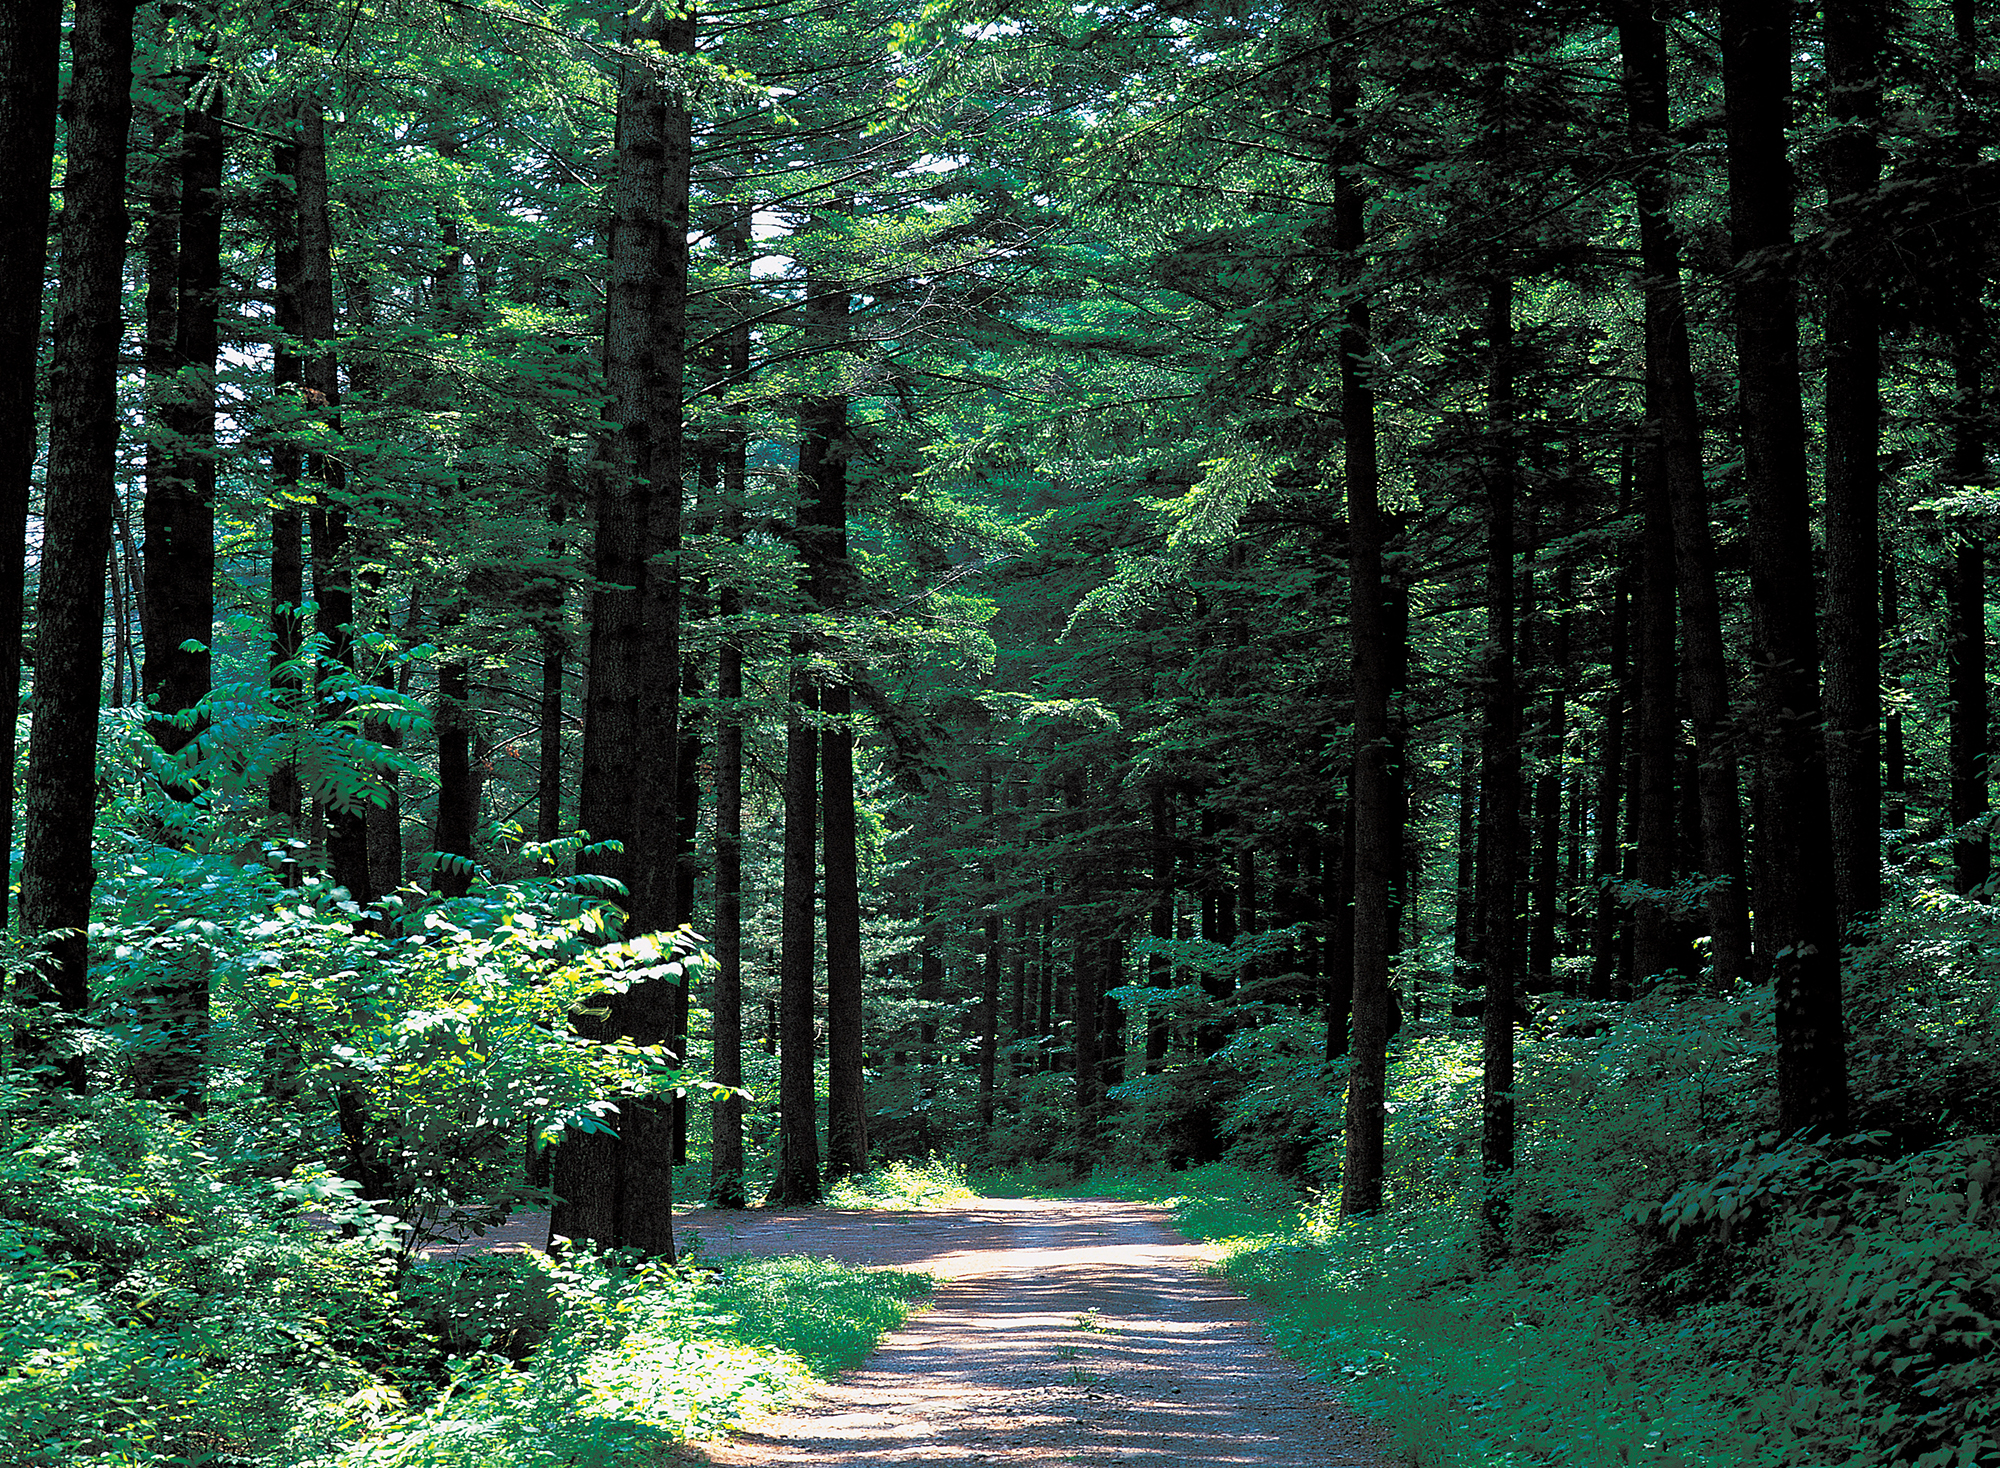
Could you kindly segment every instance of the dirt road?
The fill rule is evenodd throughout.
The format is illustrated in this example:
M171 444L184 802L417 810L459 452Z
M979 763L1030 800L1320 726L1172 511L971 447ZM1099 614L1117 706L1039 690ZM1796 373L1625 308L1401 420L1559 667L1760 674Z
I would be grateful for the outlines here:
M1172 1233L1158 1209L1103 1201L978 1200L944 1210L919 1213L767 1212L690 1214L708 1255L806 1253L930 1271L940 1280L934 1306L885 1340L864 1366L745 1436L704 1449L715 1465L911 1465L949 1463L1195 1468L1199 1465L1254 1465L1258 1468L1392 1468L1393 1459L1363 1424L1268 1345L1249 1302L1201 1270L1202 1251Z

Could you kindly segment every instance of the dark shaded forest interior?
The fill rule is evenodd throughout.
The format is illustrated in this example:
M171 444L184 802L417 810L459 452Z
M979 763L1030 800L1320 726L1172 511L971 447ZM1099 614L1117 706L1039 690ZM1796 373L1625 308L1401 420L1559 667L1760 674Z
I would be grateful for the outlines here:
M9 0L0 11L0 688L16 751L0 800L5 889L0 1459L9 1464L648 1462L864 1352L918 1291L862 1274L685 1270L674 1208L878 1202L922 1181L1177 1197L1185 1228L1236 1241L1228 1270L1300 1314L1279 1343L1387 1423L1413 1464L2000 1465L2000 934L1994 910L1987 550L2000 516L1992 295L2000 212L2000 12L1979 0L1466 3L760 4L682 11L675 0ZM542 1264L426 1265L425 1248L542 1207L569 1249ZM637 1341L683 1397L573 1394ZM842 1302L837 1342L787 1333L814 1298Z

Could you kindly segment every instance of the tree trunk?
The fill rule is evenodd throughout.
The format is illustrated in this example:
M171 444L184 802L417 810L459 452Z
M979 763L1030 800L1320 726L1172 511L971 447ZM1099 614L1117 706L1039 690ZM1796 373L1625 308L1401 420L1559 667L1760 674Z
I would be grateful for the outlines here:
M810 644L802 633L793 637L792 708L787 733L785 776L780 981L781 1046L779 1162L769 1201L778 1206L804 1206L819 1200L820 1186L815 1077L815 793L818 735L810 723L818 707L818 692L804 667Z
M724 1087L742 1086L742 818L744 646L734 621L744 613L742 590L726 580L718 591L718 611L725 629L718 648L715 785L715 969L711 987L713 1078ZM715 1207L746 1207L742 1098L725 1092L713 1105L710 1201ZM721 471L722 506L720 523L725 539L736 545L743 540L747 477L748 428L741 420L733 420L725 434ZM726 367L733 378L748 371L750 347L747 323L730 329ZM747 275L751 220L741 211L729 222L729 243L740 272Z
M1636 471L1641 524L1637 654L1638 690L1637 784L1633 792L1636 831L1635 876L1648 891L1635 904L1632 918L1635 973L1641 981L1663 974L1684 974L1691 963L1684 926L1665 901L1665 892L1674 885L1677 850L1675 765L1680 724L1676 700L1679 679L1674 634L1676 616L1672 526L1664 452L1655 417L1637 451Z
M37 680L26 784L20 919L23 936L41 938L50 988L61 1009L78 1021L89 1004L87 934L94 875L92 855L103 651L105 584L116 485L117 387L126 230L125 179L132 82L132 0L78 0L71 40L73 75L64 110L69 125L50 386L49 447L36 656ZM84 1061L78 1054L61 1062L63 1078L79 1094L85 1085Z
M1882 0L1825 0L1822 9L1830 135L1824 143L1824 181L1833 228L1828 237L1824 333L1826 358L1824 483L1826 575L1825 739L1839 931L1874 920L1881 903L1880 618L1877 596L1880 557L1878 460L1882 422L1879 307L1869 256L1876 247L1872 233L1851 221L1855 210L1880 183Z
M1715 883L1706 901L1715 982L1728 985L1746 974L1750 944L1744 847L1727 662L1723 641L1708 493L1703 469L1702 434L1682 291L1680 251L1672 208L1665 24L1648 4L1627 0L1619 6L1618 21L1631 135L1638 158L1633 182L1639 217L1645 315L1648 415L1660 437L1673 526L1672 537L1684 663L1698 770L1702 872Z
M1548 650L1549 686L1547 721L1539 739L1541 753L1534 798L1534 815L1537 828L1528 970L1530 991L1545 994L1558 988L1553 978L1562 898L1561 802L1567 734L1572 576L1570 561L1565 555L1554 570L1554 606L1544 619ZM1561 530L1566 538L1574 529L1571 505L1565 500Z
M335 319L324 117L317 102L305 101L298 108L297 192L300 236L299 308L303 390L308 407L326 417L328 431L339 436L339 367L334 347ZM353 630L354 612L348 543L345 466L340 453L323 451L309 455L306 470L314 489L308 520L322 677L351 674L354 668ZM375 899L368 866L365 809L357 797L346 795L328 801L326 813L328 854L335 882L364 908Z
M1596 999L1612 998L1616 985L1621 903L1617 889L1621 874L1622 856L1619 836L1621 794L1626 788L1626 725L1630 701L1629 633L1631 568L1629 554L1621 548L1614 572L1614 588L1609 620L1607 673L1601 722L1601 759L1593 819L1595 840L1591 876L1597 898L1590 942L1589 997ZM1628 443L1621 468L1621 510L1628 507L1633 454Z
M19 717L28 511L36 452L36 383L51 196L50 183L56 123L62 11L62 0L23 0L0 8L0 730L9 731L7 779L0 781L0 867L11 862L15 824L13 732ZM6 926L12 869L0 871L0 929Z
M438 768L438 786L434 848L435 855L434 890L448 898L463 897L469 890L473 874L473 841L477 817L477 792L471 769L472 723L470 705L470 672L468 660L462 655L449 658L440 665L435 716Z
M282 701L287 717L302 725L311 715L311 705L294 665L303 650L304 559L303 516L297 507L304 457L290 422L279 422L271 440L272 490L268 661L274 700ZM296 413L303 370L296 348L300 334L299 288L302 264L296 188L298 145L288 138L272 150L277 186L272 190L275 323L280 339L273 352L273 395L283 414ZM286 756L273 769L267 785L267 806L279 834L293 839L301 836L304 798L296 760ZM288 877L296 875L296 864L287 860Z
M578 823L594 840L619 839L625 850L603 866L627 886L627 934L657 932L671 915L674 900L679 690L680 538L690 119L684 103L649 66L633 64L619 75L604 343L606 419L594 463L595 571ZM674 1258L671 1104L658 1098L623 1103L617 1137L593 1133L565 1139L558 1155L554 1232ZM653 982L613 997L607 1019L578 1025L595 1038L629 1036L642 1044L662 1043L672 1027L673 985ZM625 17L625 40L653 44L672 57L693 54L693 13L635 5Z
M1000 992L1003 962L1002 947L1002 919L997 907L1000 894L997 869L989 858L981 867L986 899L982 938L982 987L978 1029L978 1094L977 1113L978 1137L983 1147L990 1139L994 1113L997 1072ZM989 761L982 768L982 812L985 834L982 840L989 853L997 842L994 768Z
M1985 531L1972 531L1957 542L1947 574L1946 659L1948 723L1949 817L1953 830L1954 885L1958 892L1990 900L1991 832L1985 824L1967 831L1969 823L1983 822L1990 809L1990 711L1987 685L1986 560ZM1958 297L1960 315L1949 340L1954 379L1948 489L1988 484L1986 428L1984 269L1972 260ZM1978 91L1978 43L1975 0L1953 0L1956 60L1960 93L1968 98ZM1959 117L1962 162L1976 162L1969 117Z
M1723 0L1722 39L1731 229L1736 265L1735 314L1745 459L1759 750L1764 796L1758 812L1762 883L1755 904L1771 940L1779 1048L1780 1130L1845 1129L1847 1101L1838 914L1834 903L1831 823L1823 761L1804 424L1799 376L1795 266L1791 265L1793 182L1786 154L1791 48L1788 12L1753 0Z
M551 450L544 483L545 514L551 529L549 586L542 609L545 620L540 630L541 684L537 723L538 756L536 840L543 843L554 842L561 833L563 698L568 640L564 624L565 596L559 569L568 547L562 533L573 491L568 450L560 444Z
M1514 651L1514 521L1517 472L1514 441L1515 403L1511 281L1502 276L1488 282L1489 410L1493 459L1487 482L1487 641L1485 654L1482 762L1482 857L1490 868L1480 947L1483 997L1482 1171L1484 1182L1481 1228L1482 1257L1490 1263L1507 1254L1510 1178L1514 1166L1515 898L1521 840L1519 714Z
M1395 940L1390 891L1403 854L1390 726L1393 651L1388 637L1374 394L1367 367L1371 345L1371 320L1365 296L1357 294L1347 303L1337 339L1344 439L1344 476L1349 537L1350 668L1354 701L1351 990L1341 1209L1344 1218L1373 1214L1382 1209L1389 1016L1388 967ZM1345 282L1355 284L1363 267L1365 201L1359 179L1364 143L1357 113L1360 80L1353 58L1352 17L1342 8L1331 29L1341 57L1332 84L1332 109L1338 133L1334 209L1335 244Z
M216 477L216 371L219 346L217 315L220 303L222 210L220 191L225 148L217 100L202 110L190 105L183 113L180 150L180 224L172 368L178 379L165 391L159 422L168 439L163 475L149 487L143 508L145 596L152 635L145 648L141 687L145 703L160 716L190 709L209 693L214 613L214 500ZM149 724L163 751L175 754L193 739L194 731L154 718ZM190 799L194 791L176 783L169 792Z
M1157 944L1172 940L1174 933L1175 836L1173 795L1166 779L1155 779L1150 791L1153 901L1150 908L1149 935ZM1148 1011L1145 1073L1158 1074L1163 1070L1169 1047L1170 1019L1163 1006ZM1170 957L1164 953L1155 951L1148 956L1148 981L1151 988L1163 990L1173 987Z

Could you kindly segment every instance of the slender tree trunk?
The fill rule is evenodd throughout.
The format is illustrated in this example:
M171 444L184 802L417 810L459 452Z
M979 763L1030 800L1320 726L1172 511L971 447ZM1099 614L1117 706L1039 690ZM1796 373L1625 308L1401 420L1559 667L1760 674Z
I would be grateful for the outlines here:
M1390 890L1403 855L1390 725L1393 652L1389 643L1383 559L1385 532L1380 505L1374 394L1366 363L1371 346L1371 321L1365 297L1357 293L1347 304L1337 339L1344 437L1344 472L1349 539L1350 669L1354 700L1351 997L1341 1210L1344 1218L1373 1214L1382 1209L1389 1021L1388 965L1395 939ZM1366 204L1358 176L1364 145L1358 117L1359 79L1353 58L1352 16L1344 6L1333 13L1333 40L1341 52L1332 84L1332 109L1338 133L1334 209L1335 244L1345 281L1356 284L1362 268Z
M1834 130L1824 144L1824 181L1834 229L1829 236L1824 334L1826 357L1824 482L1826 574L1825 744L1830 792L1835 888L1840 929L1874 920L1881 903L1880 618L1877 596L1880 556L1878 460L1882 421L1879 307L1869 257L1875 242L1866 228L1840 227L1878 186L1881 171L1880 128L1883 0L1826 0L1822 7L1828 114Z
M1635 875L1649 893L1635 904L1633 916L1634 968L1639 979L1686 971L1690 960L1684 927L1662 897L1674 885L1677 848L1675 813L1677 744L1680 724L1676 702L1678 675L1674 634L1676 615L1671 515L1663 444L1655 426L1638 448L1636 470L1641 523L1638 621L1638 780L1634 792L1636 836Z
M329 432L339 434L339 369L334 347L335 319L324 117L316 101L300 103L296 175L300 236L299 306L303 393L309 408L325 416ZM314 488L308 516L317 634L322 643L321 676L337 676L354 670L353 626L354 612L348 545L345 465L340 453L323 450L308 456L307 475ZM365 811L360 804L334 802L326 810L328 853L335 881L364 907L375 899L368 867Z
M718 592L718 611L725 629L718 648L715 786L715 970L711 988L713 1077L721 1086L742 1086L742 857L743 685L744 647L735 623L744 610L741 589L725 579ZM743 1105L740 1095L725 1093L713 1104L710 1201L717 1207L745 1207ZM741 543L747 487L748 428L738 419L724 433L721 529L731 544ZM748 324L738 324L729 331L726 367L733 378L748 371L750 346ZM751 220L746 212L738 212L729 223L729 243L740 273L747 278Z
M1490 1262L1506 1255L1509 1223L1509 1178L1514 1166L1515 896L1521 840L1519 714L1514 655L1514 513L1517 471L1514 442L1515 402L1511 281L1502 276L1488 283L1489 401L1493 462L1487 484L1488 559L1486 577L1488 628L1483 677L1485 703L1482 752L1482 855L1490 869L1488 902L1481 933L1480 962L1483 978L1482 1170L1485 1182L1481 1233L1482 1255Z
M1477 822L1480 762L1476 744L1469 735L1462 735L1459 742L1453 953L1454 985L1465 988L1478 988L1476 956L1477 946Z
M810 723L818 708L818 691L804 668L810 644L802 633L793 638L792 693L783 796L784 810L780 990L781 1039L779 1095L780 1111L779 1164L768 1201L781 1206L803 1206L819 1200L820 1187L816 1092L814 1074L815 955L814 950L817 732Z
M702 747L699 718L684 711L678 758L678 819L676 895L673 924L676 929L691 928L695 920L700 874L696 846L699 829L699 802ZM684 980L675 990L669 1050L682 1066L689 1064L691 985ZM676 1091L672 1101L673 1161L677 1167L687 1163L687 1095L684 1088ZM691 656L684 660L683 711L690 709L703 693L699 661Z
M990 1140L994 1115L1002 968L1002 919L997 907L1000 894L997 868L990 859L981 864L987 907L983 922L982 945L982 983L978 1041L978 1134L982 1146ZM989 854L997 841L994 771L990 760L982 768L982 814L984 821L984 843Z
M1991 835L1983 826L1966 829L1989 814L1990 713L1987 684L1986 547L1983 534L1976 532L1961 537L1952 552L1947 578L1946 680L1948 706L1949 819L1953 829L1954 885L1957 892L1987 897L1991 871ZM1951 467L1953 486L1981 484L1987 478L1981 417L1982 387L1977 345L1963 339L1955 345L1958 369Z
M1544 994L1555 990L1554 964L1558 943L1558 920L1562 904L1561 795L1567 734L1572 578L1570 562L1565 556L1554 569L1554 605L1544 622L1548 648L1549 684L1547 723L1540 736L1541 758L1533 801L1536 825L1533 914L1529 946L1529 988ZM1562 527L1565 536L1573 530L1571 507L1565 502Z
M563 783L562 742L563 695L568 641L564 625L565 593L558 571L568 547L562 533L573 491L568 450L560 444L551 450L544 483L545 514L551 528L549 588L543 610L546 619L541 629L541 682L537 727L538 750L536 839L543 843L554 842L560 834Z
M214 514L222 215L221 182L225 154L218 95L203 108L190 106L182 112L179 160L179 247L176 260L171 367L176 376L158 401L157 429L167 437L162 475L149 486L141 514L145 532L143 595L156 636L146 644L140 678L140 694L155 716L148 723L158 745L171 756L194 740L196 729L159 717L191 709L209 694L214 617ZM196 1111L204 1098L210 1003L208 962L198 958L174 967L171 978L147 986L142 998L148 1021L166 1037L149 1068L141 1094ZM165 787L177 799L193 799L194 787L176 779Z
M1629 554L1621 550L1616 568L1608 638L1608 667L1601 720L1601 759L1593 819L1595 842L1591 874L1596 900L1590 943L1589 997L1611 999L1616 985L1621 904L1617 888L1623 866L1620 839L1621 792L1627 789L1625 731L1630 703L1629 631L1631 570ZM1628 490L1632 475L1632 453L1628 444L1621 475ZM1629 494L1621 493L1621 509L1629 500Z
M680 658L680 548L690 117L683 102L650 67L633 64L619 75L604 342L604 372L609 401L595 461L595 571L578 821L594 840L618 839L625 851L603 865L627 886L627 932L640 935L668 927L674 904ZM671 1102L655 1099L623 1103L616 1138L594 1133L565 1139L558 1153L553 1232L674 1258ZM662 1043L671 1030L675 986L655 982L613 997L607 1018L578 1026L596 1037L628 1036L642 1043ZM626 15L625 40L655 44L671 57L693 54L694 12L635 5Z
M141 358L146 436L140 519L143 528L146 504L172 497L175 454L167 425L177 387L177 315L179 299L179 252L184 83L177 78L162 78L163 87L151 106L150 157L135 167L137 189L146 212L140 240L140 267L144 278ZM149 626L152 619L145 592L147 556L141 551L137 577L129 577ZM156 7L149 14L152 41L163 48L168 41L166 15ZM153 638L142 636L142 663Z
M1348 796L1336 813L1341 832L1337 854L1322 867L1322 902L1327 912L1326 967L1324 977L1325 1032L1323 1058L1329 1064L1349 1054L1354 970L1354 870L1355 822L1351 775Z
M145 594L153 636L146 645L141 692L149 707L163 715L191 708L209 693L214 611L214 499L216 476L216 371L219 348L217 314L220 304L222 210L220 189L225 150L218 100L201 109L191 105L183 112L180 162L179 242L172 368L178 379L166 390L159 422L168 439L163 475L149 488L143 509ZM191 742L195 731L155 719L150 724L157 743L171 755ZM176 783L170 792L189 799L193 790Z
M1838 912L1835 905L1831 826L1823 759L1804 424L1799 376L1796 279L1791 262L1793 182L1786 152L1791 53L1788 11L1753 0L1724 0L1721 14L1731 227L1736 265L1735 313L1747 486L1759 753L1763 771L1758 834L1763 879L1755 904L1771 940L1777 999L1780 1128L1845 1130L1847 1100Z
M126 233L125 174L131 106L133 5L130 0L78 0L71 37L72 79L64 109L69 126L50 388L49 443L36 657L37 691L29 744L20 914L22 935L42 940L49 986L60 1008L78 1023L89 1002L87 932L95 873L92 864L102 667L105 570L110 548L116 477L118 351ZM85 1086L81 1054L62 1061L64 1080L77 1092Z
M1991 834L1987 825L1968 830L1969 823L1982 822L1990 810L1990 715L1986 624L1987 556L1984 533L1973 532L1960 539L1953 551L1947 578L1946 676L1948 704L1949 819L1956 833L1953 843L1955 889L1990 900ZM1985 269L1969 260L1962 268L1957 329L1949 335L1954 382L1948 488L1988 484L1985 362L1987 317L1983 304ZM1979 88L1976 0L1952 0L1959 90L1968 98ZM1961 162L1977 161L1970 118L1960 113Z
M303 649L304 561L304 519L297 505L305 460L291 421L280 420L271 439L272 502L269 565L269 663L274 698L283 700L289 718L302 725L312 714L303 681L293 668ZM302 367L297 348L300 332L299 288L302 265L296 188L298 155L297 143L289 138L273 149L277 186L272 190L275 322L280 339L273 352L273 396L286 420L297 412L302 385ZM301 836L304 798L296 761L288 756L274 767L267 786L267 807L279 834L293 839ZM296 874L296 863L287 861L287 873Z
M1723 641L1700 423L1681 280L1680 248L1673 216L1665 23L1644 0L1622 0L1618 20L1631 136L1638 158L1633 184L1639 213L1647 353L1647 412L1660 439L1673 526L1672 537L1685 671L1698 770L1702 872L1715 883L1706 901L1716 983L1731 984L1746 973L1750 944L1744 849L1727 661Z
M0 781L0 868L10 864L15 827L14 734L19 717L28 511L36 452L36 384L49 224L63 5L60 0L24 0L0 9L0 728L7 740L7 778ZM0 929L6 925L11 875L0 869Z
M1174 798L1166 779L1156 779L1150 790L1150 806L1153 866L1152 874L1153 898L1150 910L1149 935L1157 944L1173 939L1175 864ZM1169 1017L1163 1006L1148 1011L1145 1073L1158 1074L1164 1067L1170 1039ZM1155 951L1148 956L1148 981L1151 988L1163 990L1173 987L1171 964L1167 954Z
M472 723L470 705L470 669L467 659L459 654L440 664L435 717L438 769L438 786L434 848L436 855L434 889L447 898L463 897L469 890L473 874L473 841L477 815L477 796L471 768Z
M1885 829L1902 830L1906 822L1907 798L1907 758L1901 711L1893 702L1885 708L1883 735L1883 821ZM1880 563L1883 639L1886 647L1900 651L1902 630L1897 556L1892 546L1884 544ZM1899 655L1885 677L1887 685L1898 690L1902 689L1902 659Z

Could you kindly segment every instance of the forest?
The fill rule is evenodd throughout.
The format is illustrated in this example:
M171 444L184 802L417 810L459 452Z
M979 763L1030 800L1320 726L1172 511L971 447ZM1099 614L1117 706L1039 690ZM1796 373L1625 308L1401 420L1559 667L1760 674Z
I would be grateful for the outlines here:
M1465 1L871 0L8 0L0 10L0 723L17 731L1 802L0 1461L10 1465L643 1464L856 1360L922 1298L922 1279L804 1259L704 1266L674 1212L876 1204L985 1188L1163 1200L1274 1315L1277 1343L1388 1429L1410 1464L2000 1466L2000 929L1995 926L1987 551L2000 511L2000 360L1985 305L2000 275L2000 9L1980 0ZM424 1251L541 1210L561 1250L440 1267Z

